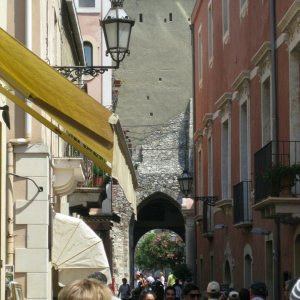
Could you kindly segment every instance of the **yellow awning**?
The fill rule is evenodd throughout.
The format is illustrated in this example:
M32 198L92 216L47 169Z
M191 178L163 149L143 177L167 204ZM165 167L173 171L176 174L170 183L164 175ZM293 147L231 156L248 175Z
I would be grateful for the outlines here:
M112 168L114 168L114 160L113 155L115 146L120 147L114 144L114 129L109 123L109 119L112 113L91 97L77 87L61 75L28 49L2 29L0 27L0 77L4 80L16 91L43 110L65 130L62 130L44 118L36 111L27 106L23 100L10 93L1 88L0 92L20 106L27 112L31 114L50 129L60 135L61 137L74 146L95 162L105 168L107 172L111 172L108 166L99 158L101 157L112 163ZM117 178L124 191L127 198L130 202L135 202L135 195L133 200L127 197L126 190L134 191L137 185L134 171L131 160L125 157L126 165L122 164L122 168L128 168L131 178L131 182L128 187L127 178ZM118 138L122 140L124 137L120 135ZM122 151L117 152L122 155Z

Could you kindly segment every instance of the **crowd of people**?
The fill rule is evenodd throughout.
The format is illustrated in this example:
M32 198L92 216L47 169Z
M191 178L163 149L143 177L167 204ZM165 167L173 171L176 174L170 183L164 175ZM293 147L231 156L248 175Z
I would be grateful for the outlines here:
M101 272L97 272L90 275L89 278L72 282L64 287L59 293L58 300L115 300L119 299L124 300L267 300L273 300L268 298L268 292L266 284L258 281L251 284L250 288L243 288L238 291L233 289L223 290L218 282L214 281L209 282L205 291L201 292L199 287L193 283L188 283L184 284L172 274L169 275L166 283L162 272L159 277L155 278L151 275L146 277L141 273L137 272L132 289L125 278L122 279L122 283L118 289L118 298L114 296L110 288L108 287L106 277ZM289 280L285 282L282 300L300 300L300 279L296 280Z

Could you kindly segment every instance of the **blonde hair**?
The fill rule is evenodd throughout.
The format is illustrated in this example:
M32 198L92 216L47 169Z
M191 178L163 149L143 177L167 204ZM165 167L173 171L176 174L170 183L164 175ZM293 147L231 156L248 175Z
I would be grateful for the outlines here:
M58 296L58 300L112 300L112 293L110 289L104 284L95 279L83 279L81 280L76 280L68 284L59 292Z

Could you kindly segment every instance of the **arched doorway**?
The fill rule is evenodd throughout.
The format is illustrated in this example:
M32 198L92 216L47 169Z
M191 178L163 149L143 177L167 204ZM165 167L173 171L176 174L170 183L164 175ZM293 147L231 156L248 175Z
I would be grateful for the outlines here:
M131 225L131 229L133 234L133 238L130 242L131 244L130 249L132 249L130 255L131 275L134 271L134 251L137 243L142 236L147 232L153 229L167 229L173 231L181 237L184 242L185 240L185 225L184 218L181 211L181 205L175 200L169 196L165 194L160 192L156 192L151 195L145 199L138 205L137 210L137 220L132 220Z
M224 283L229 286L231 283L231 272L230 265L228 260L226 260L224 270Z
M152 229L168 229L177 233L185 241L185 231L184 218L181 212L181 207L179 203L167 195L160 192L158 192L153 194L144 200L138 205L137 212L137 220L134 224L133 233L133 241L134 247L141 236L147 232Z

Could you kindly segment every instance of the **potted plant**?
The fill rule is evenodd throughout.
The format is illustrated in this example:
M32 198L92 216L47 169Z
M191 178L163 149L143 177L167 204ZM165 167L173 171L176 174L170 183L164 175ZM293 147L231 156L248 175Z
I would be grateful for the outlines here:
M273 166L266 170L264 174L264 178L269 181L280 186L281 195L283 194L290 195L291 193L290 191L291 187L295 185L296 177L296 175L300 175L300 164L285 165L281 164L278 164Z
M110 182L110 177L101 167L94 163L93 166L93 186L103 186Z

